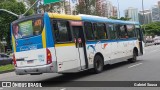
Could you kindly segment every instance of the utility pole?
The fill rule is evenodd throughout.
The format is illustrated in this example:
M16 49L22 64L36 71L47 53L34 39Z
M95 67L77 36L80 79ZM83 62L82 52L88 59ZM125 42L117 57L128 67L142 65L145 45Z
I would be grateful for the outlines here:
M145 20L144 11L144 4L143 0L142 1L142 5L143 17L143 24L145 24Z
M143 28L145 32L145 19L144 8L144 4L143 0L142 1L142 5L143 17ZM146 43L146 34L144 35L145 37L145 45Z

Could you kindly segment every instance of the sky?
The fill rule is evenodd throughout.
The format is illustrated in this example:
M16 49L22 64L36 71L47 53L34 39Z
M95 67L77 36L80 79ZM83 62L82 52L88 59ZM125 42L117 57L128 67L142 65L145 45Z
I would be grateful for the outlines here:
M119 2L119 4L120 16L124 16L124 10L128 8L129 7L133 7L138 8L139 11L142 10L142 0L122 0L118 0ZM151 9L152 6L158 4L158 1L160 1L160 0L147 0L143 0L144 2L144 9ZM109 1L111 1L113 5L118 7L118 5L117 0L111 0Z

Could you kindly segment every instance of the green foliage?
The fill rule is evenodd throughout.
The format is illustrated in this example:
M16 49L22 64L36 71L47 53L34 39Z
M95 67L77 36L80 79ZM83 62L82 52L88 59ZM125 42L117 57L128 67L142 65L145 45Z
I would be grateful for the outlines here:
M145 28L145 31L146 35L151 35L152 36L156 35L160 35L160 22L153 22L149 24L147 24L142 26L142 28Z
M83 14L94 15L98 15L98 11L95 10L96 6L95 8L96 4L95 6L95 0L84 0L84 3L80 3L79 5L76 5L76 9L77 13Z
M4 38L5 38L7 42L7 46L8 46L12 45L9 43L11 42L10 39L10 26L13 21L17 19L18 18L6 12L0 11L0 41ZM26 10L25 6L22 2L18 2L15 0L1 0L0 3L0 9L5 9L12 12L17 14L19 15L23 14ZM26 14L29 15L33 13L32 9L31 11L30 11Z
M110 17L111 19L120 20L129 21L131 18L122 17L118 19L117 17Z
M13 70L14 70L14 65L10 64L8 65L0 66L0 72L8 71Z

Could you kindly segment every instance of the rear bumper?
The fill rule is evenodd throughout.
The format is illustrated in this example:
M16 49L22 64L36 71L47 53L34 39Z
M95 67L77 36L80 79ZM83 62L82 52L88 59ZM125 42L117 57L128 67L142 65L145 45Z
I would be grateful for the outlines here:
M46 65L37 66L29 67L16 67L15 69L15 73L18 75L33 74L37 74L46 73L56 73L57 71L57 63L55 62L50 63L52 64Z

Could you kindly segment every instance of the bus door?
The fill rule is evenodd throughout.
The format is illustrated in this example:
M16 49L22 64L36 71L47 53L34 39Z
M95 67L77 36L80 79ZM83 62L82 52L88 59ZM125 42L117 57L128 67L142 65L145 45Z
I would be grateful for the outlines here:
M140 30L140 25L139 28L136 27L137 34L139 42L140 53L143 55L143 33L141 29Z
M82 22L78 21L70 21L70 22L72 29L74 39L75 43L75 47L77 48L79 55L79 63L81 67L81 69L83 69L87 68L87 64L88 65L86 61L86 54L85 50L86 52L85 45L85 41L83 29L82 24Z

